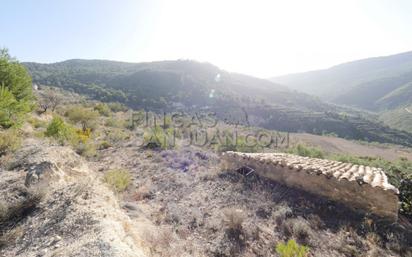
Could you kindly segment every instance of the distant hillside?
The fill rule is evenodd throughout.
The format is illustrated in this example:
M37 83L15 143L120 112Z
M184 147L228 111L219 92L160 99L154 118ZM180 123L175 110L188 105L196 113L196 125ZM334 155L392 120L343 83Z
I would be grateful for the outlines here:
M392 110L384 112L380 115L380 120L381 120L386 124L390 124L391 126L400 130L409 131L407 132L412 132L412 105L408 106L410 107L402 107Z
M213 93L213 98L242 97L260 100L265 98L286 103L287 99L281 95L289 89L265 80L250 77L226 72L210 64L191 61L168 61L145 63L128 63L99 60L70 60L61 63L49 64L25 63L32 75L35 82L42 84L59 86L106 101L121 101L135 108L161 108L170 102L174 103L178 102L187 105L206 105L213 102L209 94Z
M365 59L338 65L328 69L303 73L293 74L270 79L275 82L283 84L300 91L316 95L333 102L375 111L399 107L410 103L411 98L402 96L397 90L412 82L412 51L395 55Z
M411 82L407 83L404 85L392 91L388 94L383 97L376 102L379 106L382 106L387 109L392 109L400 105L398 104L400 103L404 103L401 105L412 103L412 79Z
M32 75L34 82L38 84L54 86L79 93L101 101L114 102L121 102L135 109L143 109L155 111L167 111L182 110L186 111L207 110L216 112L219 117L224 119L230 116L239 116L240 110L246 111L251 125L271 129L294 132L307 132L316 134L333 133L341 137L389 143L394 143L412 146L412 135L407 133L392 129L381 125L374 116L358 111L323 102L315 97L305 94L292 91L283 86L269 81L248 76L224 71L211 64L185 60L142 63L128 63L100 60L71 60L52 64L24 63Z

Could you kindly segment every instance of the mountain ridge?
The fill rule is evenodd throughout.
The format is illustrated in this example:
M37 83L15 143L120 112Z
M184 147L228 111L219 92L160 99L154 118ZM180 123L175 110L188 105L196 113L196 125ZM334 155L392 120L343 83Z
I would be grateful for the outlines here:
M365 106L360 103L361 99L355 102L348 100L359 94L359 87L369 86L375 90L379 82L386 83L386 80L392 80L387 83L393 86L393 90L412 80L412 51L392 55L368 58L339 64L326 69L291 74L270 78L271 81L283 84L291 88L316 95L335 103L364 108L370 110L380 110L381 108L372 102ZM385 91L374 100L376 101L391 92ZM400 81L403 79L408 79L405 81Z
M52 64L23 63L28 69L33 78L33 82L38 84L58 87L88 96L94 99L109 102L121 102L134 109L143 109L157 112L182 110L187 111L211 111L217 113L218 117L223 119L228 116L236 116L241 109L246 109L255 126L284 131L295 132L301 131L317 134L332 133L341 137L390 143L399 143L412 146L412 135L382 126L375 118L367 113L321 101L316 97L290 90L283 86L266 80L246 75L224 71L209 63L204 63L188 60L166 61L143 63L129 63L101 60L83 60L75 59Z

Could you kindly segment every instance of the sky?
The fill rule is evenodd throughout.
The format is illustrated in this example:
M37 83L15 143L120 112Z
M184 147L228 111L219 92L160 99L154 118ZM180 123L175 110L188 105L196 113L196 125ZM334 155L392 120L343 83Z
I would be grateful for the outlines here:
M325 68L344 62L370 57L389 55L412 50L412 1L408 0L262 0L115 0L0 0L0 47L7 47L12 55L23 61L30 61L48 63L80 58L85 59L104 59L133 62L181 59L190 59L212 63L227 71L238 72L265 78L285 74Z

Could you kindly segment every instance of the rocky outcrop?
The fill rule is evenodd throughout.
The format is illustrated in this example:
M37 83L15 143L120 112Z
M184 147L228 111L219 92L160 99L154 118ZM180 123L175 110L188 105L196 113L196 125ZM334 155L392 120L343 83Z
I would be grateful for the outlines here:
M353 209L365 212L370 212L389 219L396 220L398 213L398 189L389 183L386 174L382 169L359 165L328 160L304 157L289 154L279 153L249 153L227 152L223 154L223 169L236 170L243 167L248 167L255 171L257 174L288 186L297 188L341 202Z

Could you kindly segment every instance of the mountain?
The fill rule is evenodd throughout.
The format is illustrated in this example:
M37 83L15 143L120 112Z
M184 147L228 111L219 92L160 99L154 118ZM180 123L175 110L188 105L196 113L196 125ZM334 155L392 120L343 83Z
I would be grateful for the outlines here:
M315 95L332 102L374 111L380 111L397 108L411 103L411 96L412 68L412 51L389 56L370 58L337 65L328 69L294 74L272 78L271 81L283 84L289 87L297 90ZM402 94L407 91L407 95Z
M276 83L266 80L222 70L212 64L186 60L150 62L146 63L129 63L101 60L70 60L51 64L23 63L32 75L34 83L58 87L88 96L95 99L108 102L121 102L135 109L144 109L159 112L165 111L169 112L178 110L189 111L208 111L215 112L219 118L224 119L236 117L246 113L250 125L271 129L294 132L307 132L317 134L331 133L345 138L407 145L412 147L412 135L380 124L376 116L349 108L327 103L307 94L294 91Z
M275 99L279 101L285 101L282 96L289 89L265 80L232 73L225 72L210 64L184 60L143 63L128 63L100 60L70 60L59 63L50 64L25 63L32 75L35 82L43 84L59 86L86 94L104 101L118 101L123 102L134 108L161 108L170 102L174 103L181 102L186 105L205 105L212 103L211 92L215 98L233 97L262 98ZM253 83L253 88L249 86Z

